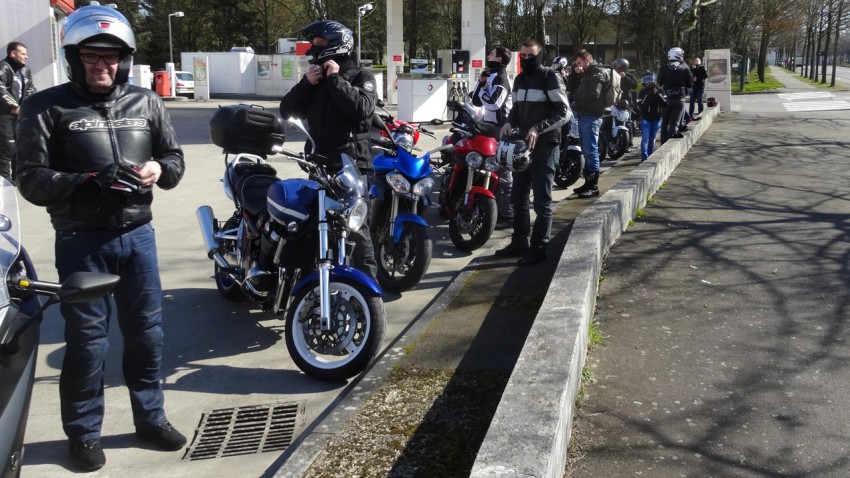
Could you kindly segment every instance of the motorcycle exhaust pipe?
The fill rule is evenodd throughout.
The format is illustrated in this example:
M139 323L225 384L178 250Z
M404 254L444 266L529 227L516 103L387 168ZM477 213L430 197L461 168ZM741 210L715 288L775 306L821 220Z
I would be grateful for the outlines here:
M211 206L202 206L197 209L196 213L201 231L202 238L209 258L213 260L222 268L228 270L233 268L222 255L220 245L215 236L215 220Z

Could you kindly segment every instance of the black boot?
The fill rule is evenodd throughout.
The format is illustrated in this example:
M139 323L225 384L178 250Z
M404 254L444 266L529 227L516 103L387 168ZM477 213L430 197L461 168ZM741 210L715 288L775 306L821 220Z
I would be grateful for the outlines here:
M580 194L586 191L590 188L590 182L589 180L590 176L594 173L586 172L588 171L583 171L582 176L585 180L584 184L574 189L574 193L576 194Z
M587 198L599 196L600 193L598 187L599 172L588 173L585 184L582 186L583 190L577 193L579 198Z

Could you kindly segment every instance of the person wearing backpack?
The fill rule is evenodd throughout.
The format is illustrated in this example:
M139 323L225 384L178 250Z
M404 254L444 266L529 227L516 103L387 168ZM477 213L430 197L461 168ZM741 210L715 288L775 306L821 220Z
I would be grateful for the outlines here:
M679 128L685 111L684 99L693 84L690 70L684 61L684 50L678 47L673 47L668 52L668 62L660 68L657 78L657 83L662 90L667 100L667 105L662 114L661 136L660 141L662 145L670 138L682 138Z
M662 111L666 105L666 101L661 94L656 82L656 75L651 72L646 72L641 79L643 87L639 94L638 102L640 106L641 116L641 143L640 147L641 153L641 162L645 161L654 151L655 139L661 126Z
M612 91L611 76L606 74L598 63L594 61L591 53L583 49L576 53L574 63L574 70L575 81L571 77L570 84L575 86L570 95L570 99L575 103L575 113L577 117L583 155L585 156L584 184L575 189L574 193L580 198L587 198L599 196L598 182L600 171L600 161L598 143L601 124L605 109L613 104L613 100L609 103L606 99L606 94Z

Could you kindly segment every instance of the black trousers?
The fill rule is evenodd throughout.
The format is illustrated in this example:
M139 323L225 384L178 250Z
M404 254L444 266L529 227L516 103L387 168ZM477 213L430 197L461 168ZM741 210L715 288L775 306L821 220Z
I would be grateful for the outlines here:
M0 176L14 182L14 173L16 153L16 130L15 130L17 119L16 117L8 114L0 114Z

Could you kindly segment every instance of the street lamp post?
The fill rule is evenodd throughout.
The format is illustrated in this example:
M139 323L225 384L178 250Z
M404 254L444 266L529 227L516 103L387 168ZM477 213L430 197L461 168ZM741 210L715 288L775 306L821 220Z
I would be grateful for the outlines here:
M357 32L358 36L357 57L357 65L360 66L361 64L361 51L362 47L361 36L361 19L369 12L374 8L371 3L367 3L358 7L357 15L358 23Z
M168 21L169 43L169 47L170 61L173 65L173 52L172 39L171 18L172 16L180 18L184 16L184 12L178 11L168 15Z

